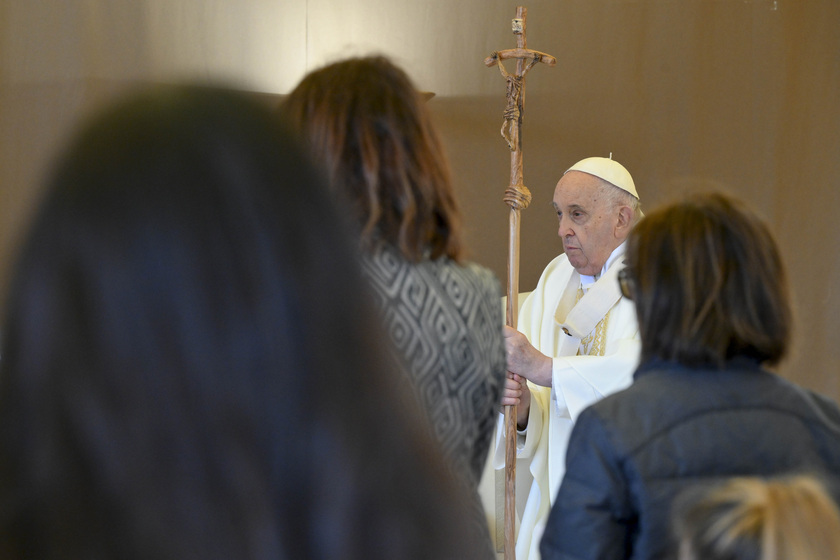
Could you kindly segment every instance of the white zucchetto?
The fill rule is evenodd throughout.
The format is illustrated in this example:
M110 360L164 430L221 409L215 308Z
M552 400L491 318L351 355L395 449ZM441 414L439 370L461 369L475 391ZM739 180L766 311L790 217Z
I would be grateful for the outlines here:
M610 158L598 157L589 157L578 162L564 172L564 175L570 171L578 171L587 173L600 178L621 189L629 193L639 200L639 197L634 182L630 174L625 167Z

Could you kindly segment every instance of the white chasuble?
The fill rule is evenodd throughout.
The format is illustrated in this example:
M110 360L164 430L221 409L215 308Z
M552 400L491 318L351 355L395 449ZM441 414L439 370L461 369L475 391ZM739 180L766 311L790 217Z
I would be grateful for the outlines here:
M583 409L607 395L629 386L639 358L640 342L633 303L621 297L617 277L624 251L624 244L613 252L598 279L580 277L563 254L555 258L545 269L534 291L523 301L518 317L518 328L539 351L553 358L551 387L541 387L529 383L531 402L527 429L519 435L517 445L517 510L520 517L516 548L516 560L539 560L538 548L545 522L565 471L565 452L574 420ZM493 468L504 469L504 423L501 415L498 424Z

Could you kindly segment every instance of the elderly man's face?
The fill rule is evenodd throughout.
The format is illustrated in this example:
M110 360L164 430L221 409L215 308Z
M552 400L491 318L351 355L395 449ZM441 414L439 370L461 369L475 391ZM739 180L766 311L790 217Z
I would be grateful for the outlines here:
M600 192L601 179L587 173L576 171L570 171L561 178L555 189L553 203L559 219L559 229L558 234L562 240L565 252L571 264L580 274L592 276L599 274L610 254L625 239L618 233L619 213Z

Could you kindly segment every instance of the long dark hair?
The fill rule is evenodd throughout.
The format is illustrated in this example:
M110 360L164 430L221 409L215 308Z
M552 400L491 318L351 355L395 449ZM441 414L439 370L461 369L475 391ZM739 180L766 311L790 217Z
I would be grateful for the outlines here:
M315 71L306 76L280 107L280 111L307 140L316 161L324 166L331 185L350 201L351 209L360 229L363 247L383 240L399 249L411 261L444 256L459 260L463 250L460 213L453 192L447 159L425 105L406 73L383 56L344 59Z
M74 140L54 170L43 202L22 248L8 299L0 366L0 555L39 558L469 558L471 544L460 541L458 496L438 454L395 385L381 335L342 220L313 170L268 109L242 94L208 87L167 87L132 96L96 117Z
M724 193L701 193L654 211L636 225L628 240L627 260L630 273L635 282L634 296L642 341L642 361L658 358L693 365L723 366L735 357L748 357L770 365L777 364L785 355L790 345L792 326L790 299L785 270L776 244L768 227L756 214L740 201Z

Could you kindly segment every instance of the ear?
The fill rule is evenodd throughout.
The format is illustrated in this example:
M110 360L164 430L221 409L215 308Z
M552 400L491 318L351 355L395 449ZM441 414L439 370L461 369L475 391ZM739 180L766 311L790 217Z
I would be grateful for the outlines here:
M626 238L632 226L633 218L633 210L628 206L619 206L615 229L616 236L620 238Z

